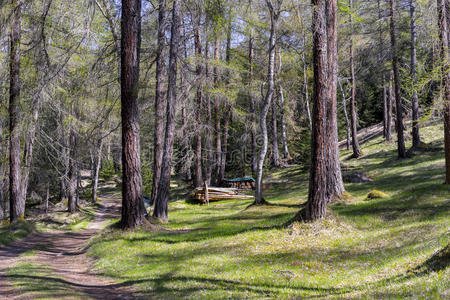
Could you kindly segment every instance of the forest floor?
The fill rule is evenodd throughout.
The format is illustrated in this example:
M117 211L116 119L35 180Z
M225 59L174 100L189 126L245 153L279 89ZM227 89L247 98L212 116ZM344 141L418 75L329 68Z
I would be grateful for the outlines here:
M52 225L48 222L43 226L45 219L34 223L39 227L39 231L34 231L24 239L13 241L0 248L0 299L133 299L131 290L122 284L118 284L113 280L94 274L91 270L94 260L86 254L88 240L102 230L109 224L111 219L117 218L120 214L120 199L112 194L103 194L99 197L101 202L97 209L92 211L92 218L86 218L81 221L71 223L67 227L54 220L65 216L65 212L51 213Z
M350 152L342 150L343 172L364 172L373 182L346 184L347 197L330 206L329 217L313 224L289 222L307 200L308 170L298 166L272 171L265 178L270 187L264 195L269 204L261 207L250 206L251 200L212 202L209 206L185 201L186 186L181 182L173 181L175 201L170 204L169 223L164 225L167 231L151 232L144 230L121 232L110 227L92 229L90 224L99 224L95 220L77 231L59 235L63 240L69 235L71 249L61 251L62 244L51 237L58 232L53 230L48 238L51 251L25 250L18 260L16 253L5 261L14 260L0 275L9 282L9 287L26 295L41 295L35 298L67 297L80 298L86 295L98 299L98 291L105 290L115 294L105 294L114 299L120 293L134 297L171 299L186 298L310 298L437 298L448 299L450 295L450 266L436 263L437 254L450 240L450 188L444 184L443 127L438 125L421 129L422 140L428 144L411 158L398 161L395 140L387 144L380 136L363 145L364 156L356 160L349 160ZM117 189L104 196L103 206L117 205L120 194ZM95 284L84 279L80 282L73 280L67 272L90 276ZM30 243L30 237L7 246L24 247L24 243ZM370 199L367 194L378 190L383 198ZM119 220L118 215L110 214L109 225ZM8 295L8 287L0 287L1 295Z

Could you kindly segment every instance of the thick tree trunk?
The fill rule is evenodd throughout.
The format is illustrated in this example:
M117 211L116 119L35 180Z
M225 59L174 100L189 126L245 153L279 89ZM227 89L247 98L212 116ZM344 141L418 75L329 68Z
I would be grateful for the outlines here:
M420 140L418 119L419 117L419 109L418 96L416 88L417 81L416 70L417 61L416 48L416 30L415 13L416 5L415 0L410 0L410 9L411 45L411 76L413 85L412 104L412 147L416 148L420 146Z
M170 183L172 163L174 137L175 131L175 110L177 98L177 61L180 35L179 34L179 25L180 21L179 12L180 9L178 0L175 0L173 4L171 37L170 47L168 83L167 102L167 107L166 134L165 132L163 163L158 198L156 198L153 217L163 221L168 221L168 205L170 197Z
M141 27L141 0L122 0L121 41L121 108L122 130L122 168L123 172L122 193L122 210L121 227L125 229L130 228L134 228L142 224L145 219L145 209L142 194L142 183L140 153L140 136L138 98L139 66L140 55Z
M356 83L354 67L354 55L353 42L354 44L353 37L353 2L354 1L350 0L350 26L351 30L350 37L350 76L351 98L351 120L352 136L352 140L353 158L358 158L362 155L360 148L357 136L357 128L356 95Z
M268 139L266 119L270 105L273 100L274 90L274 80L276 36L276 31L279 15L280 15L281 1L277 0L277 8L273 7L272 1L266 0L267 5L269 9L271 22L269 45L269 59L267 79L268 89L264 99L262 102L260 114L260 128L263 140L262 146L258 157L257 174L255 194L255 204L260 205L264 203L262 184L263 178L263 173L264 161L266 156L268 144Z
M449 55L448 51L449 47L449 43L448 20L450 16L448 16L448 0L437 0L438 19L440 43L441 61L441 67L442 81L444 89L443 93L444 107L444 138L445 154L446 176L445 184L450 184L450 70Z
M165 47L165 38L166 16L166 0L159 0L158 3L159 8L158 21L158 47L156 53L156 68L155 72L156 80L155 101L154 105L155 113L154 144L153 167L152 193L151 196L152 201L157 198L160 176L161 178L161 170L163 154L164 124L164 64L165 59L163 54Z
M326 158L327 170L327 185L328 201L338 198L345 192L345 190L342 178L339 156L338 135L337 108L337 90L338 68L337 39L337 0L327 1L326 11L327 25L327 63L328 73L326 93L327 97L326 138L326 147L328 151L328 157Z
M201 187L203 183L202 166L202 132L201 128L202 106L203 91L202 78L202 66L201 62L197 61L196 73L197 79L197 90L196 99L197 103L196 112L196 128L195 143L194 172L194 183L193 181L195 187ZM194 30L194 37L195 49L196 55L198 60L201 58L202 53L202 49L200 31L200 25L201 13L199 10Z
M217 187L220 183L220 176L221 160L222 156L221 151L222 146L221 139L221 135L220 112L220 103L217 94L214 98L214 120L215 142L215 153L216 157L215 162L215 177ZM219 58L220 52L220 47L218 35L216 34L215 38L214 55L215 64L214 71L214 87L219 89L219 73L217 65Z
M398 153L398 158L406 158L406 152L404 140L403 112L400 83L398 61L398 52L396 38L396 31L395 27L396 19L396 5L395 0L390 0L390 28L391 40L392 62L394 78L394 90L396 102L396 122Z
M327 190L327 178L326 173L327 163L326 142L327 94L327 43L326 20L326 9L325 0L312 0L313 7L312 16L313 52L314 83L313 102L311 149L311 162L308 199L305 210L304 218L308 221L314 221L326 216L326 208L329 201Z
M24 218L25 210L25 200L22 196L21 187L21 172L20 149L20 129L19 125L20 121L20 61L21 51L20 53L21 30L21 13L22 7L20 1L16 0L13 4L14 13L11 25L10 42L10 80L9 103L9 121L10 133L9 137L10 147L10 159L9 186L10 208L10 219L11 223Z

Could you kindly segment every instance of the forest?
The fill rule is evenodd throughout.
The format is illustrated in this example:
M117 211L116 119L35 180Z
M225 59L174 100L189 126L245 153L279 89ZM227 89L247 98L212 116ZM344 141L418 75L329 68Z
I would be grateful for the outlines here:
M216 299L379 298L447 299L450 295L450 0L0 0L0 299Z

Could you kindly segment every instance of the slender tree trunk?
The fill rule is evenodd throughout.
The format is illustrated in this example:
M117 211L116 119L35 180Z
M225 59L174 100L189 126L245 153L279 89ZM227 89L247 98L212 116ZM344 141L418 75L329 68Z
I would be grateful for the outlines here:
M310 107L309 98L309 93L308 82L307 73L305 55L303 50L302 56L303 68L303 78L304 80L303 85L305 101L309 127L312 132L312 120Z
M352 137L352 141L353 157L358 158L362 155L359 144L357 136L357 128L356 95L356 83L354 67L354 49L353 42L354 44L353 37L353 2L354 1L350 0L350 26L351 30L350 37L350 72L351 102L351 119Z
M277 104L275 100L276 99L272 99L271 106L271 120L272 126L271 128L272 132L271 136L272 140L272 167L276 168L280 167L280 159L278 141L278 122L277 117L278 119ZM274 93L275 95L275 90Z
M71 120L69 138L69 156L68 179L68 212L71 213L75 212L77 208L76 206L77 200L77 190L78 186L77 182L76 159L76 155L77 139L75 130L74 125Z
M448 51L449 45L448 19L450 18L447 14L449 13L447 9L449 4L447 0L437 0L438 19L440 43L441 61L442 82L444 89L443 93L444 109L444 144L445 148L446 184L450 184L450 70L449 55Z
M389 95L387 98L387 118L386 137L386 141L391 141L392 137L392 115L394 100L393 78L393 73L391 72L390 76L389 85L389 89L388 93Z
M178 0L173 1L173 3L171 37L170 46L168 83L167 102L167 112L166 129L164 143L164 148L163 163L158 198L156 198L155 207L153 216L163 221L168 221L168 205L170 197L170 183L172 164L173 148L175 129L175 110L177 98L177 61L180 35L179 30L180 19L179 12L180 9Z
M97 192L98 188L99 176L100 169L102 158L102 151L104 143L103 138L100 138L99 145L99 147L96 154L96 158L94 155L94 166L92 170L93 174L92 179L92 201L94 204L97 200Z
M224 181L225 177L226 165L227 160L228 140L229 129L230 123L231 113L231 105L227 98L225 105L224 110L224 121L222 141L221 162L219 182L220 185ZM226 55L226 63L229 65L231 61L231 35L232 27L231 16L231 12L229 12L228 28L227 32ZM230 79L230 73L231 72L227 71L225 77L225 84L229 89Z
M205 135L206 157L204 165L205 165L205 179L208 185L211 185L212 169L213 154L212 143L212 132L211 109L211 99L209 91L205 92L205 114L206 118ZM209 59L209 39L207 39L205 49L205 61L206 59L205 68L205 75L206 81L209 87L210 78Z
M279 57L279 67L278 78L278 82L280 105L281 109L280 110L280 117L281 129L283 148L283 158L287 161L290 157L288 147L285 116L285 102L283 89L281 81L282 61L281 51L280 50Z
M221 135L220 112L220 103L217 94L214 98L214 124L215 138L216 136L215 143L215 152L216 156L215 163L215 177L217 187L220 183L220 172L222 155L221 152L222 145L221 144ZM219 40L217 32L215 36L214 57L215 62L214 73L214 87L219 89L219 73L217 65L219 59L220 51L220 47Z
M326 15L326 8L325 0L312 0L313 7L312 16L313 52L314 83L313 102L311 149L311 162L308 199L305 210L304 218L308 221L313 221L325 217L326 213L326 208L329 201L327 193L327 181L326 170L327 164L326 141L327 95L327 48Z
M347 110L347 99L344 90L340 81L338 81L340 89L342 94L343 104L343 108L346 125L346 136L347 134L346 141L346 149L349 150L350 150L351 138L351 129L350 122Z
M411 74L413 86L412 103L412 147L416 148L420 146L420 140L418 119L419 117L419 110L418 95L416 89L417 80L416 71L416 64L417 59L416 50L416 26L415 17L416 19L415 13L416 5L415 0L410 0L410 5L411 39Z
M264 203L262 184L263 178L263 173L264 161L266 156L268 144L268 139L266 119L270 105L273 100L274 90L274 80L276 36L276 31L281 5L281 1L277 1L277 9L273 7L272 1L266 0L267 5L269 9L271 22L269 45L269 59L267 79L268 89L264 99L261 104L260 121L260 128L263 140L262 146L259 155L257 169L257 174L255 194L255 204L260 205Z
M25 199L23 200L26 201L27 194L32 161L33 157L33 150L36 134L36 130L39 114L40 101L40 97L36 96L33 100L31 104L32 108L31 117L30 127L29 127L25 141L23 159L23 166L22 171L21 186L20 190L22 194L21 195L21 199Z
M327 63L328 73L326 93L327 97L326 138L326 145L328 157L326 158L327 170L326 174L327 176L327 192L329 196L328 201L338 198L345 192L343 180L342 181L341 167L339 157L338 134L337 111L337 90L338 68L337 39L337 0L329 0L326 7L327 29Z
M200 61L197 61L196 73L197 79L197 90L196 99L197 103L196 112L196 124L195 147L194 170L194 187L201 187L203 183L202 166L202 132L201 127L202 105L203 91L202 78L202 65ZM201 12L198 10L198 14L194 30L194 37L195 49L197 60L200 60L202 53L202 49L200 31L200 26Z
M396 7L395 0L390 0L390 25L392 57L392 62L394 78L394 90L396 102L396 126L398 141L397 139L398 149L398 158L406 158L406 152L404 140L403 113L401 94L401 92L398 63L398 52L396 40L396 31L395 27L396 19Z
M384 68L382 71L382 90L383 112L383 136L386 140L387 138L387 117L388 113L387 108L387 91L385 79ZM379 30L379 57L380 65L383 61L384 44L383 41L383 33L382 22L380 22ZM378 19L381 20L383 19L382 11L381 6L381 0L377 0L378 15Z
M10 161L9 184L10 210L10 219L11 223L24 218L25 210L25 200L22 196L21 189L21 173L20 150L20 130L19 126L20 120L20 70L20 58L21 54L20 50L21 32L21 13L22 7L20 1L16 0L13 3L14 14L11 25L10 40L10 81L9 104L9 121L10 133L9 137L10 147Z
M387 91L384 74L383 76L382 82L383 88L382 94L383 100L383 135L386 140L387 140L388 133L388 108Z
M250 115L251 137L251 154L252 152L251 168L253 176L255 176L257 167L257 145L256 136L257 134L255 121L256 119L256 114L255 99L253 93L254 69L254 45L253 28L250 28L249 43L249 85L248 90L250 102ZM250 11L252 11L252 0L249 0Z
M145 208L142 195L142 181L140 155L140 136L138 98L139 67L140 53L141 31L141 0L122 0L121 41L121 108L122 130L122 166L123 171L122 194L122 210L121 227L125 229L134 228L142 224L145 219Z
M163 78L164 74L164 57L163 53L165 48L165 38L166 16L166 0L159 0L158 3L159 8L158 19L158 47L156 53L156 71L155 69L156 82L155 101L154 105L155 111L154 144L153 171L152 192L151 197L152 201L157 198L159 182L161 175L161 170L163 154L164 124L164 82Z

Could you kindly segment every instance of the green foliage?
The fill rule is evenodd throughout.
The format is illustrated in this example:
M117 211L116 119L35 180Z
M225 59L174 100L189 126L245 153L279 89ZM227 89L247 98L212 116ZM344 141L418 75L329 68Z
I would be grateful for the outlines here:
M19 239L25 237L33 231L34 227L34 225L28 222L21 220L11 225L7 223L7 224L0 225L0 245L4 245L9 243L17 239Z
M385 198L389 196L385 193L381 191L377 190L373 190L369 192L367 196L367 200L368 200L376 199Z
M105 160L107 159L103 160L102 165L100 170L100 174L101 178L105 181L110 181L117 173L114 167L114 162L111 160Z

